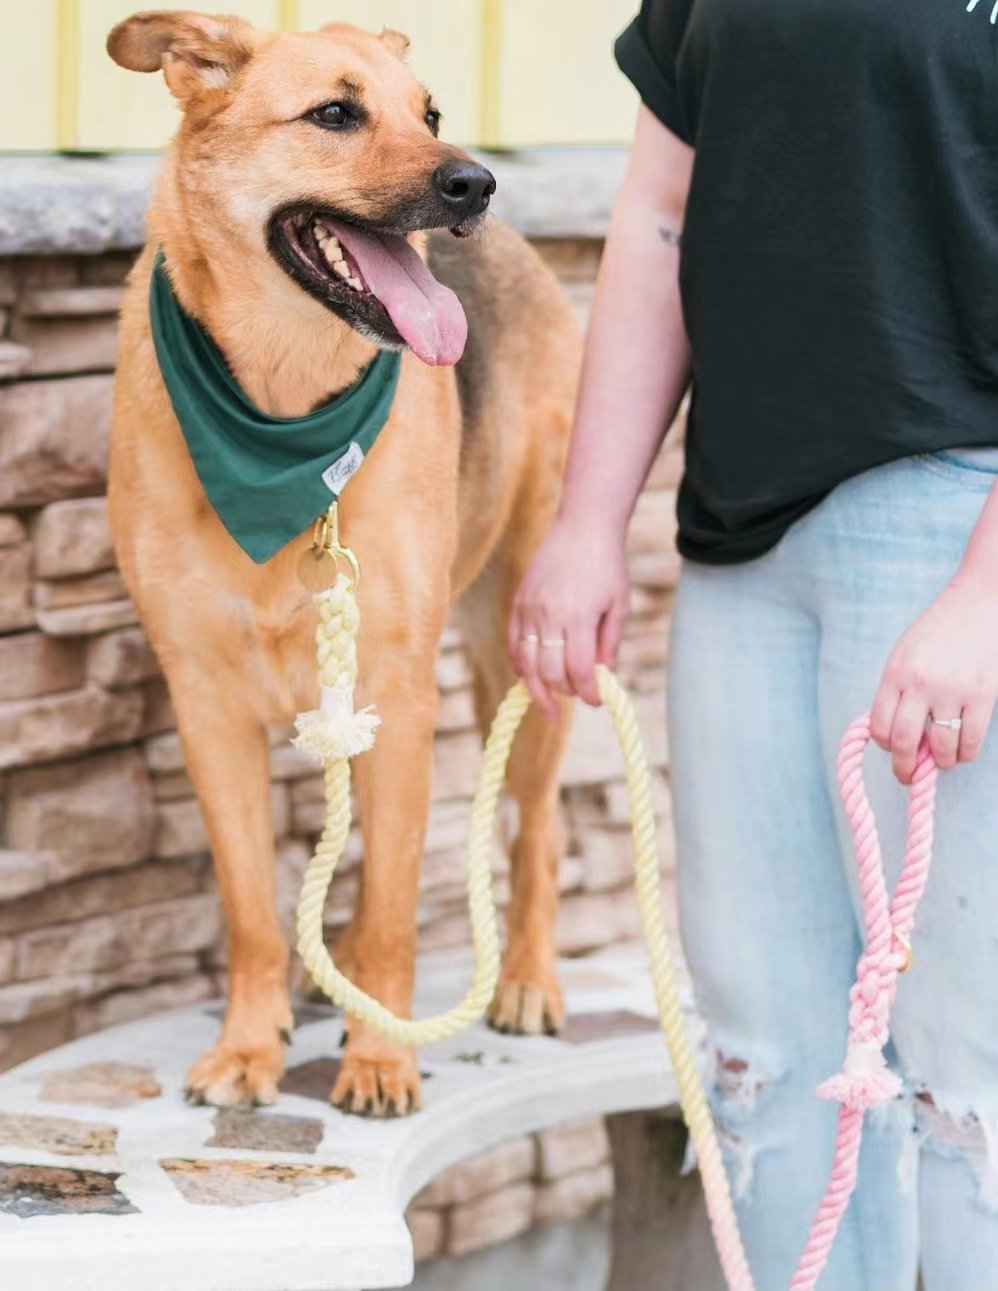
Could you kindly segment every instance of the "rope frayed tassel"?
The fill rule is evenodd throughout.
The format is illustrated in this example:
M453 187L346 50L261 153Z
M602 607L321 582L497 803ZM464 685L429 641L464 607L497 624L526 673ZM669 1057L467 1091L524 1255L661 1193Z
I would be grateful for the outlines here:
M381 720L372 704L355 711L353 705L353 686L348 686L322 687L320 708L299 714L295 720L296 735L292 741L295 746L322 762L349 759L372 748L375 741L375 732Z
M853 1110L861 1111L870 1110L893 1100L900 1094L902 1087L901 1079L887 1067L882 1048L874 1042L850 1042L844 1069L825 1081L817 1091L820 1098L840 1103Z

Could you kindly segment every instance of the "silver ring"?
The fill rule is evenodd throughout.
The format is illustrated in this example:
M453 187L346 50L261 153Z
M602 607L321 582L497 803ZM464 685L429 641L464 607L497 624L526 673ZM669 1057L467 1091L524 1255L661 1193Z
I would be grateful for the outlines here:
M555 639L541 639L540 643L541 647L547 647L564 648L566 644L564 638L559 638Z
M963 723L962 717L955 717L947 719L939 719L930 713L928 720L928 726L935 725L957 733L962 729Z

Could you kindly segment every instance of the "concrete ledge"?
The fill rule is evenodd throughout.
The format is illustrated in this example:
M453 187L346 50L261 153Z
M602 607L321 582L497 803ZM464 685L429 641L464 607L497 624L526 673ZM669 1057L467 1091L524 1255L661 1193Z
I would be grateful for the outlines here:
M273 1109L241 1114L185 1106L180 1092L186 1067L218 1036L221 1006L209 1004L122 1026L52 1051L0 1077L0 1241L5 1284L40 1291L135 1291L181 1291L356 1291L409 1285L413 1275L412 1244L402 1216L412 1194L443 1169L500 1141L566 1121L637 1109L674 1108L677 1093L658 1024L642 947L623 947L562 964L570 1021L561 1038L500 1036L480 1026L420 1053L426 1108L415 1117L379 1123L341 1115L326 1102L342 1036L340 1018L330 1009L305 1009L299 1019L279 1102ZM467 954L441 951L421 962L416 1009L421 1016L452 1004L470 975Z
M83 157L53 155L4 157L0 166L0 255L94 254L139 248L144 240L144 213L160 158L154 154ZM625 149L540 149L508 154L482 154L482 159L496 174L498 186L494 207L497 214L529 237L603 237L626 160Z

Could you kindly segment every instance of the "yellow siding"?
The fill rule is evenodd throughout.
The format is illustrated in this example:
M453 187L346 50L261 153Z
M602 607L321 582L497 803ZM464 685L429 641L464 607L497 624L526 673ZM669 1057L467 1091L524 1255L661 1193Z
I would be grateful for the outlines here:
M129 72L116 66L107 55L105 45L108 32L117 22L142 8L155 6L135 0L77 0L79 7L79 87L75 138L71 146L90 150L151 149L160 147L175 129L177 110L161 75ZM277 24L278 6L275 0L225 0L216 10L244 17L260 26L273 27ZM215 11L216 5L205 5L206 10Z
M314 29L329 21L351 21L375 31L384 25L404 31L412 40L410 64L437 96L445 118L444 138L495 147L619 142L630 136L635 96L613 65L610 47L614 35L633 14L638 0L229 0L203 8L238 14L263 27ZM0 5L0 150L131 150L160 148L175 126L176 108L159 75L144 76L119 69L106 57L105 39L115 22L146 5L143 0L5 0Z
M637 10L636 0L597 0L586 4L576 0L502 0L501 45L499 55L499 141L508 148L540 144L603 143L618 142L630 136L637 100L627 81L618 72L612 57L612 41Z
M332 20L350 22L370 30L388 27L404 32L411 40L409 62L413 69L437 97L444 117L443 134L449 140L468 143L478 141L479 107L481 8L479 0L300 0L301 29L315 29Z
M31 0L30 6L8 1L0 13L0 148L30 151L45 150L55 146L58 108L57 83L57 60L58 54L56 0Z

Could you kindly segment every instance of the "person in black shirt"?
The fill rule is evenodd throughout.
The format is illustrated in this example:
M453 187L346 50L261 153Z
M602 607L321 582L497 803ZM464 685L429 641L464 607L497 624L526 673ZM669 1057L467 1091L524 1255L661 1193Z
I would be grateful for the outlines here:
M859 1185L820 1287L824 1291L913 1291L919 1267L926 1291L994 1291L998 1286L998 738L985 741L998 691L998 49L998 5L950 0L648 0L616 44L617 61L642 98L629 166L609 230L595 301L563 499L555 526L527 572L509 626L509 653L537 701L550 710L558 691L598 703L594 664L614 662L627 606L625 531L647 472L688 386L691 390L677 537L684 559L670 645L669 718L683 942L718 1057L717 1108L758 1291L786 1287L829 1172L836 1109L814 1098L815 1085L840 1067L861 928L852 894L855 859L834 782L837 745L851 719L870 709L872 736L891 758L869 755L866 775L891 881L904 851L906 793L923 739L947 775L939 787L934 868L916 930L914 971L902 981L893 1018L894 1057L907 1089L863 1148Z

